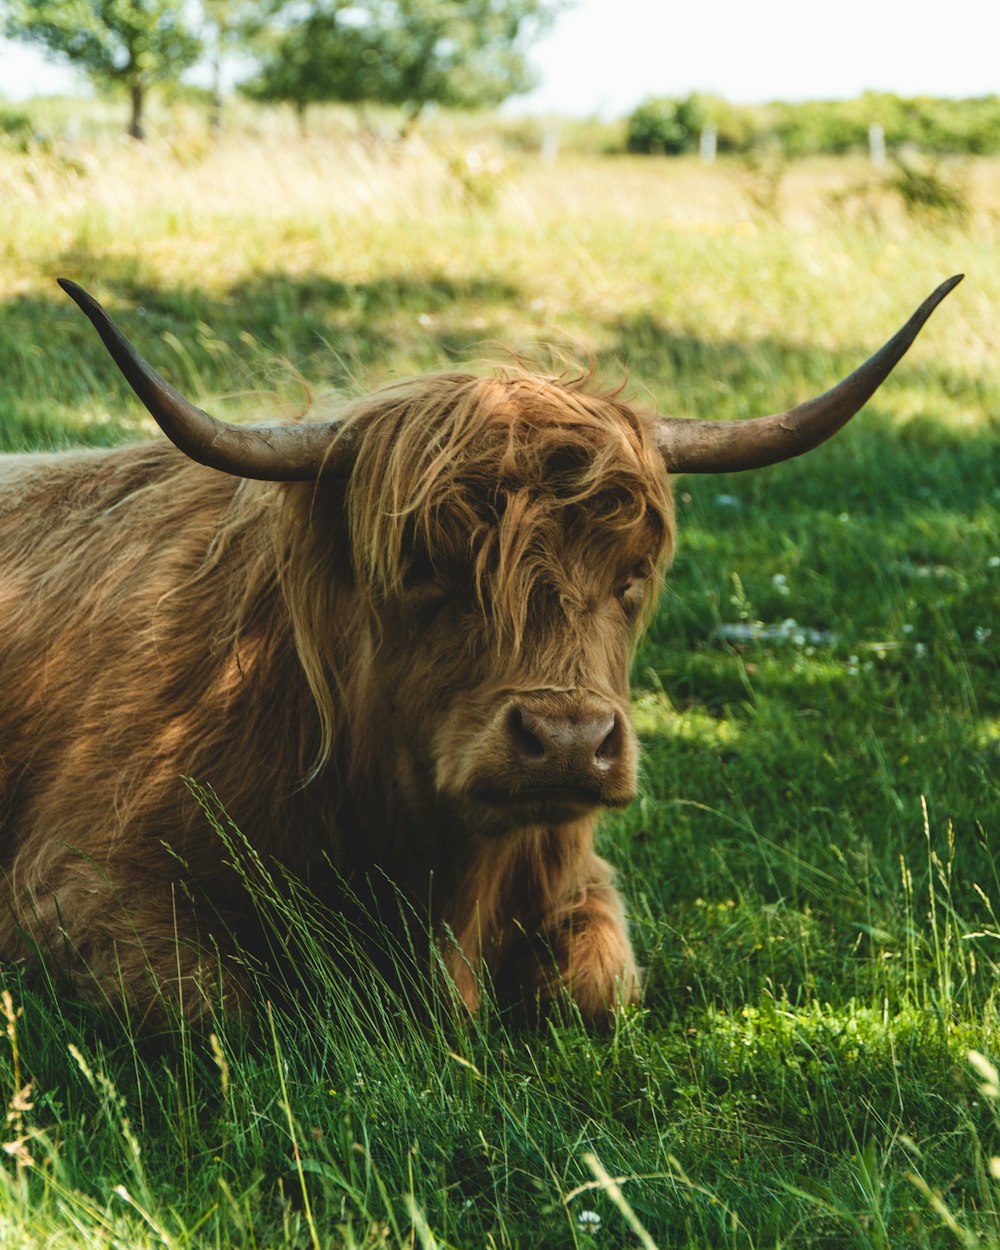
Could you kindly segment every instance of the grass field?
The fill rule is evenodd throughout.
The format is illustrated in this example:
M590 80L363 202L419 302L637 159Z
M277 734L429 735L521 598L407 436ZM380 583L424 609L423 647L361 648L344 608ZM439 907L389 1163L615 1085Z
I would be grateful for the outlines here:
M1000 165L960 168L972 209L966 225L909 218L891 195L837 195L868 177L861 163L804 164L771 179L733 165L575 157L548 164L487 149L393 153L291 133L247 135L214 148L200 137L0 155L0 445L6 449L109 443L151 430L83 319L53 284L61 274L88 285L170 380L227 417L297 411L316 393L508 352L571 353L668 413L732 418L772 411L825 389L883 341L942 278L968 273L861 418L815 455L751 475L679 480L680 548L659 613L635 663L636 714L644 745L640 800L603 826L602 849L618 867L647 981L642 1005L601 1038L570 1022L512 1032L492 1015L412 1025L384 998L354 1004L332 969L317 969L315 997L297 1011L262 1013L259 1034L173 1032L152 1044L8 968L0 1085L9 1108L0 1200L0 1245L19 1247L647 1247L1000 1247L1000 1002L1000 881L995 862L1000 802ZM733 645L722 627L760 624L760 639Z

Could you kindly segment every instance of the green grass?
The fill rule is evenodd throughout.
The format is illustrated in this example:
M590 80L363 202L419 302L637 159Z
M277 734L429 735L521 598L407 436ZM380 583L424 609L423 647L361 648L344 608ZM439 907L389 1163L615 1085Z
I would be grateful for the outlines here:
M660 611L635 662L637 720L645 746L640 800L603 826L602 848L619 869L647 982L643 1004L600 1038L571 1021L513 1032L488 1008L471 1022L443 1007L418 1023L387 988L366 998L317 959L300 1005L262 1013L259 1030L140 1037L10 967L11 1019L0 1053L0 1097L10 1103L0 1201L3 1246L172 1247L791 1247L1000 1246L1000 1185L989 1169L1000 1148L1000 1099L969 1050L1000 1060L996 840L1000 805L1000 371L995 352L1000 281L999 166L969 166L975 208L967 231L916 225L888 205L878 225L846 221L829 196L858 179L861 166L831 162L791 168L782 185L780 217L761 216L738 168L624 159L504 162L480 185L456 152L373 156L343 140L247 134L214 150L201 139L135 151L117 145L0 156L6 228L0 243L0 444L7 449L107 443L150 430L84 321L53 284L62 273L92 287L164 374L225 415L264 415L304 404L302 384L355 389L398 374L549 344L586 357L671 413L733 417L774 410L823 389L885 339L939 280L962 268L970 274L855 425L813 456L752 475L679 481L680 549ZM261 907L304 935L334 924L301 896L291 910L254 877ZM734 647L719 626L794 620L784 637Z

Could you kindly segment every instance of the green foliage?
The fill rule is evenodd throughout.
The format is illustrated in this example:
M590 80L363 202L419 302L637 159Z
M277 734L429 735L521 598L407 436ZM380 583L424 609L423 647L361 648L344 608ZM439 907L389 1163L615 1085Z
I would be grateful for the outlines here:
M9 108L1 108L0 113L0 135L5 143L23 152L27 150L34 137L35 129L31 116L27 113L20 110Z
M870 170L864 177L830 192L827 203L840 215L878 226L894 202L900 204L914 223L941 229L966 229L972 220L972 203L964 171L961 167L945 167L941 162L915 154L894 156L888 171Z
M195 61L200 51L200 42L187 23L180 0L36 0L5 0L5 32L8 37L40 45L85 71L99 87L125 86L132 98L131 134L142 138L142 98L146 88L155 83L175 78Z
M373 30L341 19L340 12L324 10L310 13L281 34L275 32L267 41L263 62L257 75L240 87L249 98L269 102L291 102L302 112L310 104L332 100L352 103L376 98L381 85L380 68L382 52Z
M835 155L867 151L870 126L880 124L891 149L912 145L926 152L942 154L988 154L1000 152L1000 95L958 101L926 97L904 98L888 93L865 92L861 97L845 101L776 102L759 106L736 106L710 96L690 96L685 100L655 99L640 105L628 119L628 150L641 153L677 154L694 150L699 129L707 121L717 128L719 152L746 152L777 144L789 159L820 154Z
M314 8L269 35L259 74L242 88L254 99L290 101L300 110L317 101L374 102L406 108L411 123L428 103L471 109L496 105L512 94L528 90L533 81L524 56L529 40L542 29L555 11L551 0L342 0Z
M700 132L706 121L706 111L698 95L690 95L682 99L664 98L652 99L637 107L629 117L626 135L627 151L643 154L657 154L676 155L696 150Z
M867 147L869 124L880 119L865 106L866 96L861 99L847 102L809 101L796 104L779 103L770 107L769 131L788 156L795 157L817 154L843 154L850 151L862 151Z
M954 177L947 177L940 168L926 161L920 163L900 157L895 161L895 170L888 183L899 195L908 213L916 219L940 223L953 223L963 227L968 224L971 209L968 195Z

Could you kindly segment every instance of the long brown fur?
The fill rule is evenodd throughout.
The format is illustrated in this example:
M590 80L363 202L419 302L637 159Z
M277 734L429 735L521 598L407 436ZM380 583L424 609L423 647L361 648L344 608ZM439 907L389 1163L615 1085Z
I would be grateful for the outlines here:
M183 777L210 786L261 859L318 884L327 858L349 883L386 875L435 924L453 978L472 1009L483 963L504 1000L546 1003L567 990L594 1021L636 993L637 977L621 902L592 840L599 807L626 803L634 787L635 747L627 710L628 659L673 548L673 516L668 482L647 418L613 395L512 369L489 377L445 373L384 389L342 411L361 448L349 482L275 484L238 480L195 465L165 441L113 450L4 458L0 463L0 858L4 873L0 954L10 957L39 949L61 962L80 987L152 1011L164 996L195 1018L214 1000L238 1005L247 991L236 948L251 932L252 911ZM600 797L590 804L526 802L509 722L525 706L531 714L584 718L615 710L616 758Z

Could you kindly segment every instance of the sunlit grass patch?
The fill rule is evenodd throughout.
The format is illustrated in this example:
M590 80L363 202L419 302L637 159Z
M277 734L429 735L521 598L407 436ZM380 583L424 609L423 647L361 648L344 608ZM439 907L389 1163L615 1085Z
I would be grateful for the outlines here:
M737 739L739 730L731 722L720 720L703 712L689 709L681 712L676 711L664 694L645 691L636 696L633 707L636 728L640 735L662 734L687 743L709 747L723 747L733 744Z

